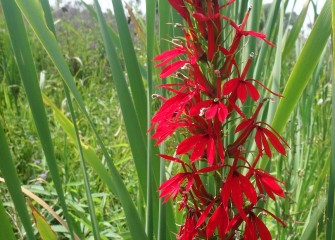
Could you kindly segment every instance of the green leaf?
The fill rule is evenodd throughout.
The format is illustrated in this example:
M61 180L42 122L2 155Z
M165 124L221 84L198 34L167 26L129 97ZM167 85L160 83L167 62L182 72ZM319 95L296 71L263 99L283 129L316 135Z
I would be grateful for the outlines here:
M302 10L294 24L292 28L289 32L289 34L286 40L284 49L283 50L283 59L287 59L286 58L290 53L294 47L296 41L300 33L307 14L307 11L309 6L310 0L306 0L306 1Z
M301 240L314 239L315 239L315 236L312 236L313 231L316 229L318 221L322 218L323 213L326 206L327 201L326 197L323 197L317 205L313 212L311 212L308 218L304 227L304 230L300 238Z
M32 203L28 200L28 204L31 210L32 215L39 233L42 240L56 240L58 239L57 236L53 230L52 230L50 225L49 224L39 211L34 207Z
M35 239L31 221L27 209L21 190L21 186L11 154L8 145L3 129L1 122L0 124L0 147L2 156L0 160L0 169L5 181L15 207L18 214L26 231L27 237L29 239Z
M1 221L0 228L0 240L14 240L16 239L13 232L12 227L5 209L3 205L2 199L0 199L0 217Z
M289 78L283 93L284 97L280 100L272 125L278 132L282 132L288 120L307 84L316 66L324 48L329 38L331 29L331 1L327 0L307 40Z
M124 13L123 6L121 0L113 0L112 2L116 21L118 29L119 37L121 43L123 55L127 71L128 79L130 84L134 106L137 114L138 120L142 130L142 133L145 133L147 128L146 123L147 122L146 109L147 107L144 99L146 99L146 95L140 71L139 64L137 60L133 43L131 37L126 17Z
M116 187L114 182L110 175L101 162L91 146L83 143L81 143L84 157L85 161L87 161L94 170L106 185L111 191L113 194L117 195ZM73 144L77 143L76 142L76 133L74 127L72 123L62 112L47 96L43 95L43 99L46 104L52 108L56 122L58 122L67 135L70 139Z
M326 239L328 240L335 239L334 221L335 217L335 207L334 209L335 201L335 152L333 148L331 152L330 165L329 181L328 192L328 202L326 212ZM332 122L331 141L331 145L334 146L335 142L335 133L334 129L335 123L335 78L334 80L335 75L334 70L335 72L335 1L333 0L331 8L332 10L332 47L333 51L331 80L332 78Z

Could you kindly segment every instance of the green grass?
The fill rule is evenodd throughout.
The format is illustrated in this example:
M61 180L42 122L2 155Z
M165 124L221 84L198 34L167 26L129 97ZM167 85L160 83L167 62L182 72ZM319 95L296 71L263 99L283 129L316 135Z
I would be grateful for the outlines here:
M147 16L136 15L145 37L144 42L135 30L134 19L128 25L123 14L114 16L110 13L102 14L95 10L83 18L75 8L65 13L59 10L53 12L57 41L48 30L53 24L50 20L44 24L42 11L49 12L46 5L43 11L37 0L30 4L22 0L10 3L2 1L3 7L0 12L0 116L1 136L0 177L5 179L7 183L0 182L0 220L0 240L13 233L16 239L39 239L38 232L20 190L20 185L39 196L63 218L70 222L71 234L44 208L34 201L34 205L61 239L75 238L84 239L135 239L142 234L142 239L174 239L176 231L175 218L179 221L184 216L175 214L172 204L161 205L156 190L159 183L166 177L165 164L154 156L158 149L152 148L146 132L147 120L157 108L149 96L157 91L157 71L152 68L151 58L160 51L168 48L167 35L179 32L166 23L176 19L176 13L165 11L167 1L158 1L160 25L154 25L155 1L148 1ZM278 0L270 11L264 30L277 46L275 50L252 40L240 55L241 63L251 50L256 52L257 60L253 68L253 75L263 81L269 80L274 88L284 92L285 99L275 103L279 106L264 112L262 117L274 120L274 126L281 131L291 146L286 157L278 157L261 163L285 183L287 197L275 204L269 200L267 206L287 223L287 228L281 228L269 217L267 223L275 239L327 239L333 239L332 223L328 221L334 214L333 208L326 203L334 203L331 189L334 184L334 172L330 171L334 165L330 150L331 142L332 110L331 100L334 93L334 63L331 56L332 48L329 43L331 15L330 0L308 40L299 35L306 12L301 13L290 33L286 28L279 31L279 27L284 25L284 5ZM262 6L256 0L251 27L258 27L257 19L264 16ZM28 67L18 57L22 51L33 60ZM20 16L22 12L26 22L13 22L12 16ZM40 90L40 74L45 70L45 80ZM233 15L237 19L244 14L233 8ZM63 80L69 88L69 95L65 95ZM83 172L87 176L86 191ZM122 1L113 1L117 8ZM80 145L76 141L76 135L80 136ZM18 25L22 29L15 36ZM71 115L70 101L74 104ZM78 129L74 129L73 116ZM166 151L171 151L171 147L165 146ZM45 95L43 104L41 94ZM5 230L9 234L1 235ZM144 20L151 24L143 24ZM93 224L92 216L97 224ZM26 39L25 46L22 39Z

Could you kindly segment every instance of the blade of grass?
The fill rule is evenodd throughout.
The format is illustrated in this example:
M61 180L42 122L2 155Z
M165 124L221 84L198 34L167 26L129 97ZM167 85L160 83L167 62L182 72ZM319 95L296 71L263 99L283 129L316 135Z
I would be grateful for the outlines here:
M156 0L146 0L146 12L147 34L146 38L147 42L147 82L148 80L147 89L147 120L151 119L151 106L152 98L151 98L153 87L153 68L152 61L154 50L154 44L155 36L154 32L155 26L156 6ZM146 231L148 235L148 239L151 240L153 239L153 224L154 226L153 219L153 195L151 191L147 192L146 227ZM150 191L153 187L153 176L151 172L153 151L152 145L153 145L151 137L151 132L149 132L147 136L147 186ZM150 121L148 121L148 128L150 128Z
M171 7L168 1L164 0L159 0L158 3L159 28L159 32L160 52L163 52L169 49L169 42L167 41L168 37L172 35L170 29L170 25L167 24L171 22ZM173 216L172 212L170 208L168 210L170 210L169 214L169 218L167 218L167 209L167 205L163 204L163 201L160 197L159 202L158 231L157 238L163 240L164 240L170 237L167 234L167 221L173 220L172 216ZM159 181L160 185L166 180L165 175L165 160L161 158L160 160L160 177ZM163 142L160 146L160 152L163 153L165 152L165 145ZM162 89L161 95L166 98L166 90ZM166 84L166 79L164 79L162 84Z
M1 122L0 123L0 147L2 155L0 162L0 169L3 176L6 182L7 187L17 212L20 218L26 233L28 239L35 239L34 234L32 227L32 223L20 188L20 183L18 175L16 171L15 167L9 148L3 129ZM4 8L7 7L3 5Z
M331 1L327 0L311 32L295 65L289 78L283 93L284 98L281 99L275 114L272 125L278 132L282 132L290 116L309 80L316 66L324 48L329 38L331 26L330 24L331 20Z
M309 6L310 0L306 0L306 1L302 10L294 24L292 28L289 32L289 34L285 42L285 45L282 54L282 58L285 59L286 59L294 47L296 40L301 32L302 27L304 22L307 15L307 11Z
M114 30L110 27L108 27L108 30L110 34L111 39L112 39L115 46L116 50L120 50L122 49L119 37L118 36ZM81 0L81 2L86 8L89 12L91 16L92 17L97 21L98 21L96 12L95 12L93 7L90 5L84 2L84 0Z
M327 201L326 197L323 197L321 201L317 204L317 206L314 210L310 215L309 218L304 227L304 230L300 238L302 240L311 239L315 239L315 236L312 236L313 231L314 231L317 226L317 224L320 219L321 218L327 203Z
M86 109L81 96L76 86L73 78L68 68L58 44L53 34L49 30L43 16L43 11L37 0L33 0L28 2L23 0L16 0L19 7L39 39L56 67L59 73L65 81L71 92L75 98L81 110L84 114L90 125L95 135L104 155L117 190L117 195L119 198L126 216L127 223L131 233L134 238L146 239L146 235L144 231L135 207L125 186L121 179L120 175L115 167L111 158L108 153L108 152L96 130L92 121ZM134 134L140 129L132 120L132 129L134 129ZM141 142L136 142L135 145L141 147ZM142 149L145 149L145 147L139 150L138 154L141 154ZM141 135L135 135L133 136L142 136ZM131 142L133 140L129 138ZM130 120L135 118L130 118Z
M265 34L267 35L267 39L272 40L271 37L275 37L276 26L275 28L277 18L280 10L280 5L282 1L280 0L276 0L274 4L273 2L272 4L269 15L266 22L265 29ZM268 51L269 47L269 45L263 42L261 44L260 51L257 57L257 61L255 66L253 70L253 78L259 80L262 72L262 69L264 65L265 57ZM256 53L257 55L257 50Z
M12 227L5 209L3 205L2 199L0 199L0 218L2 222L1 221L0 228L0 240L15 240L14 231L13 233Z
M119 37L121 43L124 60L127 71L128 79L130 84L134 106L136 111L139 123L143 134L145 133L147 128L146 124L147 120L146 111L147 106L144 100L146 97L145 91L138 63L130 33L128 26L126 17L124 13L123 6L121 0L113 0L112 3L113 3L114 13L118 29Z
M103 37L106 48L107 55L113 75L113 77L120 103L123 117L126 127L128 137L133 155L142 191L146 194L147 190L146 181L147 168L143 162L146 158L146 153L144 149L146 149L143 133L140 126L135 110L122 69L121 65L119 61L112 41L108 32L108 28L100 8L99 2L95 1L95 5L99 22Z
M62 187L55 156L48 123L45 111L43 104L34 63L23 20L21 14L14 1L2 1L2 5L4 9L4 13L8 29L10 34L12 46L15 54L20 74L23 84L33 116L35 124L51 175L53 180L54 184L64 215L68 222L70 230L70 235L72 239L74 238L73 231L73 224L70 216L68 212Z
M329 179L328 194L328 202L326 212L326 239L328 240L335 239L334 221L335 215L334 203L335 193L335 152L334 148L335 144L335 132L334 128L335 122L335 78L334 80L335 75L334 70L335 72L335 1L332 1L332 7L331 5L332 13L332 47L333 51L332 66L332 104L332 123L331 140L332 152L331 150L330 169Z
M99 228L94 208L94 205L91 193L88 176L86 169L86 166L83 153L82 146L80 141L78 128L76 123L76 119L71 98L70 93L66 84L63 79L63 86L70 111L71 117L73 122L78 150L79 150L80 162L84 181L85 191L88 203L88 207L91 220L94 239L100 240ZM55 26L54 26L50 8L48 1L41 1L42 6L47 25L50 30L56 38Z
M81 143L84 157L85 161L87 161L94 170L110 190L113 193L117 195L117 188L113 180L110 175L105 168L92 148L88 145ZM43 95L43 99L46 104L52 108L56 122L58 122L67 135L70 139L73 144L75 144L77 140L76 139L76 133L73 125L71 122L51 100L47 96Z

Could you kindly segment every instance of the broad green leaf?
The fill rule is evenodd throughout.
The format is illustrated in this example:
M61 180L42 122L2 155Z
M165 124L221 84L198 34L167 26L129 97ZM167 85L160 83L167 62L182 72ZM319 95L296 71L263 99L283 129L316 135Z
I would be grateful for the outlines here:
M327 0L322 10L302 51L294 67L286 85L283 94L284 97L280 100L272 125L278 132L282 132L289 118L309 80L317 64L323 50L329 38L331 29L331 0Z
M50 225L38 210L34 207L32 203L28 200L29 207L30 207L33 218L39 233L42 240L56 240L58 239L57 236L53 230L52 230Z

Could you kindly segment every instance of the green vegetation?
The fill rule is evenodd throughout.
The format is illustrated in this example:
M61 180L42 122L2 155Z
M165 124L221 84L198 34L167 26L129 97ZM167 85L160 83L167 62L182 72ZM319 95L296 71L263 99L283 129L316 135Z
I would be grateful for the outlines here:
M155 111L159 102L150 98L153 93L166 94L154 87L162 82L158 78L159 70L153 68L152 57L169 48L172 36L178 36L179 29L168 23L181 21L165 0L158 2L157 18L154 0L147 0L147 16L142 16L130 7L122 14L121 0L113 0L114 9L120 9L115 16L110 12L101 13L97 2L92 6L77 5L52 10L52 19L47 1L27 0L3 1L0 11L0 240L10 239L14 233L15 239L41 239L40 230L33 219L31 208L46 232L49 232L45 219L60 239L175 239L177 227L183 217L169 202L163 206L158 198L157 189L163 179L169 177L175 166L164 164L156 155L159 151L150 140L146 133L148 126L147 120ZM283 13L290 12L285 1L277 0L268 8L266 20L260 0L254 0L252 28L256 30L260 27L278 47L269 49L267 45L251 39L249 44L239 55L240 62L244 61L252 50L256 55L252 71L255 78L271 82L273 91L284 92L285 98L280 102L268 106L263 112L263 119L273 119L274 127L281 132L291 147L287 157L276 157L269 161L263 159L262 164L286 184L286 197L275 204L268 200L269 208L285 221L287 228L279 227L271 217L266 218L274 239L335 239L333 230L335 173L331 169L335 160L331 152L332 115L335 111L331 104L334 93L334 62L332 56L333 49L330 41L331 29L331 17L335 9L328 0L309 36L300 34L307 7L297 16ZM237 1L232 9L235 20L242 17L247 7ZM173 154L175 143L171 139L171 146L165 145L165 152ZM25 197L29 198L33 205L30 209ZM297 20L289 21L290 16Z

